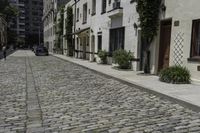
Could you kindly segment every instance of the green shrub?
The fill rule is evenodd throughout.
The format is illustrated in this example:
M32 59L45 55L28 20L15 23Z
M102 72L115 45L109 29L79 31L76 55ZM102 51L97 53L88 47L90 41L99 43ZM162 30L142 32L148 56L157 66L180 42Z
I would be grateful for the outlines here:
M114 63L117 63L118 64L120 69L130 69L131 67L131 61L133 57L130 51L128 53L126 50L120 49L118 50L117 50L113 52L113 57Z
M101 63L104 64L108 63L107 62L107 56L108 54L106 50L100 50L98 53L99 58L101 59Z
M175 66L171 67L164 69L161 71L159 77L160 75L160 81L169 83L178 84L189 84L191 79L190 79L191 77L190 72L187 68L179 66Z

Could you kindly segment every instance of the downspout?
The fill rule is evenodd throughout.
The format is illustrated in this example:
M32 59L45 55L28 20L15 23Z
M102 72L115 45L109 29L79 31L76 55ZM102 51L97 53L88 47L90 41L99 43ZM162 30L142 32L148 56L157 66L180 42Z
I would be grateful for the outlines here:
M74 0L75 2L74 17L74 33L75 33L76 29L76 5L77 7L76 3L77 5L77 0ZM76 55L75 48L75 39L76 35L74 34L73 45L74 55L75 56Z

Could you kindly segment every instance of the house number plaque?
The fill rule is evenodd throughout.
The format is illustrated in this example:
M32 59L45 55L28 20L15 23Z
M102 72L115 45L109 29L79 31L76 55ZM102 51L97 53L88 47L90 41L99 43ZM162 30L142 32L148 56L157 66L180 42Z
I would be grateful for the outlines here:
M179 26L180 25L180 21L176 20L178 21L174 21L174 26Z

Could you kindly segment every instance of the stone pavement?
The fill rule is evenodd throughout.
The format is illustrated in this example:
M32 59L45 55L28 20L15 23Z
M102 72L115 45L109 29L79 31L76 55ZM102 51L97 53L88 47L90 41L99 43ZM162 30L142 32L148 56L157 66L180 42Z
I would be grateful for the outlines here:
M0 60L0 133L9 133L13 132L22 133L25 131L26 119L26 69L25 56L20 58L10 57L6 61Z
M35 80L33 76L32 65L31 67L30 62L29 55L27 55L26 60L26 106L27 104L26 111L27 118L26 125L26 132L29 133L36 132L34 133L44 132L44 128L42 126L42 113L38 96L38 93L36 89Z
M92 63L88 61L69 57L63 56L65 55L60 55L54 54L53 56L66 60L85 67L95 71L98 72L108 75L112 77L126 82L134 85L138 87L146 90L169 98L176 102L178 102L185 106L192 108L194 110L200 111L200 82L192 82L192 84L186 85L177 85L160 82L158 76L150 75L144 75L140 73L142 72L126 71L121 71L113 69L111 65L103 65L92 62L94 63Z
M103 76L75 64L61 60L52 56L44 57L35 57L31 51L18 51L9 57L7 61L0 61L0 71L1 75L0 80L0 133L21 133L25 132L64 133L174 133L200 133L200 113L195 112L187 108L185 108L166 99L130 86L114 79ZM38 121L35 129L30 131L28 127L30 120L35 123L34 119L30 119L29 117L34 118ZM35 114L29 115L28 106L32 109L36 108L36 114L40 113L41 117L31 117ZM27 96L32 95L30 98Z

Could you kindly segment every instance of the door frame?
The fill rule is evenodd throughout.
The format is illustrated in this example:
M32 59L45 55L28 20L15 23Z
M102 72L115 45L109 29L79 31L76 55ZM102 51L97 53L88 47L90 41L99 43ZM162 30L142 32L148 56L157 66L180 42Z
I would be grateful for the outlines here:
M111 53L120 48L123 49L125 48L125 30L126 30L124 26L121 27L113 28L112 27L109 31L109 52ZM121 32L122 33L121 35L123 36L120 36L120 34ZM123 44L118 43L120 42ZM115 45L112 45L113 44Z
M157 68L158 74L162 69L160 65L161 52L161 48L162 44L161 46L162 40L161 41L162 33L162 27L168 25L170 25L171 26L170 29L171 27L170 32L170 38L168 39L170 39L169 43L170 41L169 46L169 66L170 64L170 59L171 45L171 41L172 29L172 18L167 18L169 19L164 19L160 21L160 28L159 41L158 56L158 61Z
M97 51L98 53L101 49L102 51L102 34L98 34L97 39Z

